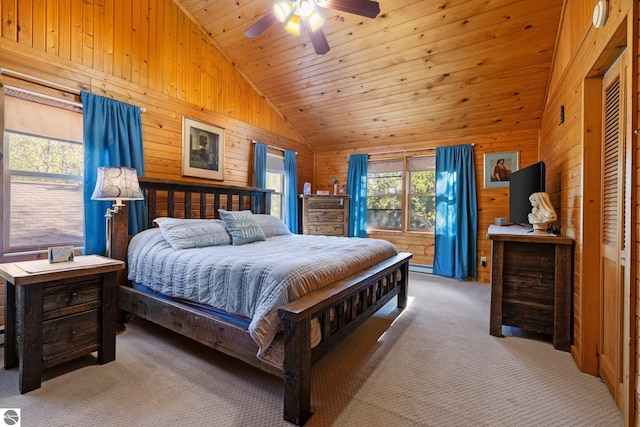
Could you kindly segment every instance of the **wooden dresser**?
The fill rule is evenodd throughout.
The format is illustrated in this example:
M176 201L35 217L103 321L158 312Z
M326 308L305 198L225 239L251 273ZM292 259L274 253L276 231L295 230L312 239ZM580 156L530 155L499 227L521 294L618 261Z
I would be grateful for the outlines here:
M571 341L571 326L572 304L571 305L573 240L567 237L550 235L535 235L518 226L505 227L491 226L488 235L492 243L490 335L502 337L502 325L518 327L529 331L552 335L554 348L565 351L570 351Z
M347 237L349 225L349 206L350 196L346 195L302 195L302 202L303 234L314 235L342 236Z

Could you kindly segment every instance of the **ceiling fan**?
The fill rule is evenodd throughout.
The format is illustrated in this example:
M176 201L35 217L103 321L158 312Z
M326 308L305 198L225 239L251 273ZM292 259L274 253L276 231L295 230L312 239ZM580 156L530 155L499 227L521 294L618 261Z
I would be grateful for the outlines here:
M252 38L259 36L272 25L278 22L283 23L287 31L293 34L300 34L301 27L305 29L309 34L315 52L320 55L326 54L330 48L321 26L324 22L318 8L325 8L354 14L374 19L380 12L379 2L370 0L279 0L273 5L273 10L269 12L253 25L245 31L245 35Z

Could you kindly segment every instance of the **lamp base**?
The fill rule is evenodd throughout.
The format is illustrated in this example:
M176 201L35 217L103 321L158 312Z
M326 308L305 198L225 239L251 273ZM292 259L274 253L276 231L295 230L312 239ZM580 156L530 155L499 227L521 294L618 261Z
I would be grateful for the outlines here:
M106 247L105 256L111 259L112 253L113 226L113 215L118 212L119 208L115 203L112 208L108 208L105 215L105 239Z

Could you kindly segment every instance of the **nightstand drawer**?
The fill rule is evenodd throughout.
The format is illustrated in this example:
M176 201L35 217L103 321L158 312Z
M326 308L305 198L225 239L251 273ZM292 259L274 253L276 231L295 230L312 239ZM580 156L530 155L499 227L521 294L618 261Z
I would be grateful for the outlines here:
M102 298L102 284L100 275L96 275L88 277L80 278L71 282L45 287L43 291L43 320L46 320L83 311L100 307Z
M90 310L90 311L43 322L43 362L44 362L62 355L80 350L84 350L85 355L87 353L86 348L93 345L96 350L100 339L99 316L101 310Z

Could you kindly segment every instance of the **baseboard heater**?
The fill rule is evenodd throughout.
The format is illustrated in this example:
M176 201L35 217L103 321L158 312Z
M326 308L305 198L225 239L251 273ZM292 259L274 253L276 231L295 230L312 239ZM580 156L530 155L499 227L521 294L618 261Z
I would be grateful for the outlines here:
M409 266L409 271L411 272L415 272L428 274L432 274L433 270L432 266L418 264L414 264L410 263Z

